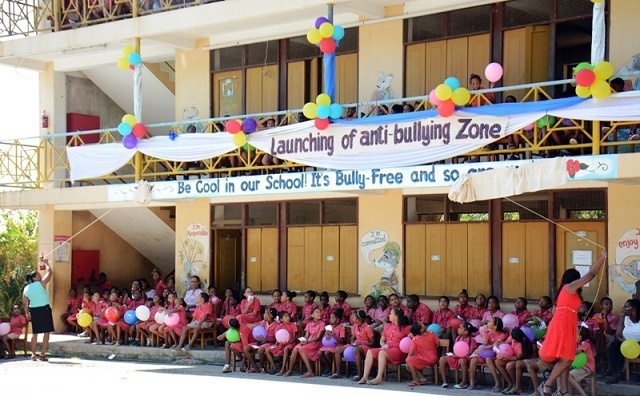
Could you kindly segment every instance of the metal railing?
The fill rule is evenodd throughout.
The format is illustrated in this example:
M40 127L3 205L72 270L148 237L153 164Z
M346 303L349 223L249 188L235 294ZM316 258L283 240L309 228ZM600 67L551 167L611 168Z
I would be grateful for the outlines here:
M543 128L534 123L531 128L520 130L491 145L467 154L449 159L444 162L457 163L467 161L478 162L555 156L560 155L581 155L640 151L640 142L628 140L630 133L640 124L640 120L631 122L606 122L559 118ZM0 142L0 185L21 188L43 188L47 186L61 187L72 186L68 177L70 167L65 153L68 146L82 145L86 136L100 134L99 144L119 142L123 139L114 128L100 130L46 135L38 137ZM231 177L241 175L296 171L306 169L305 165L277 159L259 150L238 148L233 152L199 161L188 162L170 161L149 156L138 152L128 164L112 174L79 182L83 185L129 183L142 179L157 181L181 177ZM237 116L196 120L189 120L148 125L148 135L153 136L167 135L172 132L179 134L192 132L215 133L224 131L224 122ZM574 80L563 80L481 90L472 92L473 99L490 106L485 94L517 90L527 90L522 101L528 101L549 98L548 87L569 84ZM401 104L413 104L416 111L433 108L426 95L385 101L353 103L343 106L359 116L384 113L384 105ZM278 126L296 123L303 119L301 109L245 115L261 120L270 117L276 119Z

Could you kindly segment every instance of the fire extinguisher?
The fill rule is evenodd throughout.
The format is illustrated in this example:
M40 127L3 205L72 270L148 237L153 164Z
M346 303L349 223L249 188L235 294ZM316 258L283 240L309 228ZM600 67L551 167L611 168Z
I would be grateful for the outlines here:
M48 128L48 122L49 124L48 116L45 109L45 111L43 111L41 119L42 119L42 128Z

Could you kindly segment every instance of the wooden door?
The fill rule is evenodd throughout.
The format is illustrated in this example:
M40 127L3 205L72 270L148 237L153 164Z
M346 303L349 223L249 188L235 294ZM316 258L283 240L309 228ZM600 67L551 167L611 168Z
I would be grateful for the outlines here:
M304 277L304 286L301 290L306 290L312 288L312 286L317 286L322 276L321 270L323 261L322 258L322 227L318 226L312 227L304 227L304 248L305 252L304 261L305 259L304 266L305 270Z
M550 30L548 25L532 26L531 35L531 52L530 56L531 68L531 78L530 82L534 82L549 81L549 50Z
M277 288L278 276L278 269L277 265L278 259L278 229L274 227L268 228L251 228L247 229L246 263L246 279L247 285L257 291L270 291Z
M446 260L447 264L447 295L452 296L458 295L463 288L467 288L467 273L468 247L467 243L468 229L467 224L447 224L447 256Z
M235 70L233 71L214 73L212 85L214 117L218 117L228 115L239 115L244 113L242 105L243 89L242 70Z
M467 288L470 295L476 295L479 293L488 294L490 290L490 266L489 223L468 223L467 244L468 257L467 264Z
M525 289L525 273L526 251L526 224L522 222L511 222L502 224L502 278L503 298L514 299L522 295Z
M468 80L468 72L467 68L468 64L468 37L462 37L460 38L447 40L447 77L450 76L456 77L462 83Z
M473 73L480 75L484 80L484 71L486 67L490 62L490 33L485 34L468 36L468 62L467 73L464 80L460 80L462 86L467 86L470 74ZM488 87L488 83L486 83L486 87Z
M358 53L352 54L336 55L336 103L348 104L357 102L358 97L357 93L358 87Z
M426 224L408 224L405 229L405 289L408 293L422 295L426 295L427 280L426 272L427 262Z
M358 239L357 226L340 226L340 285L339 289L346 291L348 293L357 293L358 262Z
M291 290L304 290L305 284L305 227L289 227L287 230L287 288Z
M528 299L537 299L549 293L549 224L546 222L527 222L525 228L526 251L525 254L525 291L524 297Z
M241 287L240 280L241 255L240 251L242 244L242 235L240 230L216 230L216 245L217 249L216 260L217 277L218 281L217 284L218 290L223 290L226 288L232 288L238 291Z
M445 40L426 43L425 49L426 59L426 92L430 92L430 90L434 89L446 79L448 75L447 66L448 63L447 58L447 41Z
M262 281L262 233L260 228L252 228L247 229L246 264L246 282L247 286L252 288L256 291L264 291L261 285Z
M247 114L277 111L278 89L278 73L277 64L268 66L249 68L246 71L246 110Z
M339 290L340 288L339 282L340 266L340 226L326 226L322 228L322 251L321 255L322 259L321 270L321 290Z
M410 97L428 94L426 83L426 43L419 43L406 46L405 65L405 88L404 97Z
M447 229L445 224L427 224L425 233L426 241L426 261L427 265L426 272L426 294L435 296L446 295L447 289L447 256L448 252L447 245Z
M295 62L290 62L286 65L288 69L287 74L287 109L298 109L303 107L306 102L305 99L305 86L304 82L306 78L306 61L299 61Z
M530 43L528 39L529 31L525 26L525 28L509 30L503 33L503 43L504 47L503 56L503 66L504 70L503 81L504 86L509 86L527 83L530 76L530 64L528 56L530 52Z

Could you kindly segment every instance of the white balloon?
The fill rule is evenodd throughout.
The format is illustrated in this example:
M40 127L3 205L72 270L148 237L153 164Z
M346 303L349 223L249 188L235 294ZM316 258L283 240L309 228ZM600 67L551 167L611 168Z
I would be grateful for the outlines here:
M149 319L150 315L150 311L148 307L144 305L142 305L137 307L135 311L136 313L136 317L141 321L146 321Z
M155 315L154 320L155 318L156 323L160 324L164 324L165 312L157 312Z

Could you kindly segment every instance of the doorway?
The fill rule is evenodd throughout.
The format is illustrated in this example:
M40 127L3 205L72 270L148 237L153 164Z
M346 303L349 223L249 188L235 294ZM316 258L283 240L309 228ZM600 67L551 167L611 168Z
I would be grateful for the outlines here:
M242 239L243 237L241 229L214 229L214 252L215 262L213 268L213 275L214 283L221 296L226 288L231 288L236 291L240 289L243 282L241 278L242 270Z

